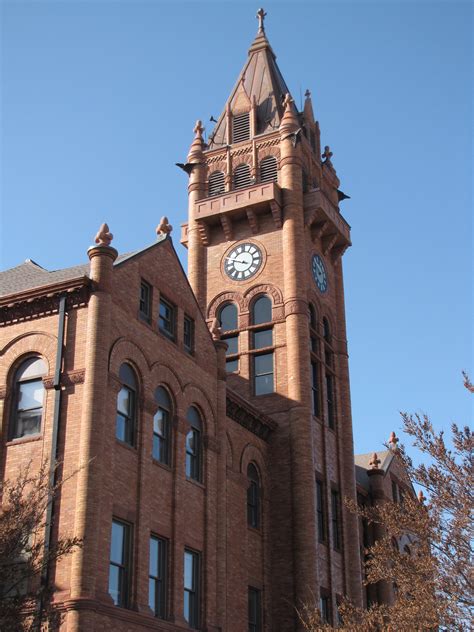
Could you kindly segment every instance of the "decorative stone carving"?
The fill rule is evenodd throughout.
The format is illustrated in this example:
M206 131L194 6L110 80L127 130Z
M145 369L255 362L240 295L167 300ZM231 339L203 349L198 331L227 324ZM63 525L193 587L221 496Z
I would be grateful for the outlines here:
M109 246L113 238L113 234L109 230L108 223L103 223L100 227L96 235L94 240L96 244L105 246Z
M55 313L59 312L59 299L64 294L64 290L53 293L46 295L48 296L25 297L0 308L0 326L6 325L17 322ZM89 280L80 287L71 289L67 291L67 298L66 305L68 310L86 305L89 301L91 289Z
M396 436L395 432L392 431L389 438L388 443L388 445L391 451L395 452L399 449L397 445L400 439Z
M160 220L160 224L157 226L156 231L157 235L167 235L171 233L173 228L169 223L167 216L163 216Z
M256 295L263 294L267 294L272 297L273 302L273 306L281 305L283 298L281 292L274 286L270 284L261 284L251 288L245 292L244 296L245 302L244 308L249 310L249 305L252 300Z
M211 335L213 340L219 340L221 339L222 331L218 318L214 318L211 324L210 329Z
M380 465L381 461L378 457L377 453L375 451L372 456L371 460L369 463L370 469L374 470L378 470Z
M323 160L324 158L324 164L332 165L331 159L333 155L333 152L330 151L330 147L325 145L324 152L322 155Z
M228 394L226 400L226 413L228 417L232 419L263 440L268 441L270 434L277 426L274 421L252 409L234 395Z
M225 292L215 297L209 306L208 311L208 319L214 319L219 308L223 303L228 302L235 302L238 306L241 313L244 309L244 300L242 296L239 292Z
M5 399L7 394L7 390L6 386L0 386L0 400L1 400Z
M292 299L285 303L285 316L293 314L302 314L307 316L308 310L306 302L300 299Z

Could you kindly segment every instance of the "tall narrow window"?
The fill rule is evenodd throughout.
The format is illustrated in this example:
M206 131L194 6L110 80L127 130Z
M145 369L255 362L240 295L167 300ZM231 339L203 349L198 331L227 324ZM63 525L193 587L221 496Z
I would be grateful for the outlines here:
M151 322L152 291L151 286L146 282L142 280L140 287L139 314L140 318L145 321L149 323Z
M159 304L159 331L169 338L173 340L175 339L176 325L176 307L172 304L166 300L162 298Z
M184 611L183 609L184 618L191 628L196 629L199 627L199 590L200 558L199 553L186 549L184 555Z
M325 506L324 485L322 481L317 479L316 482L316 500L317 520L318 536L318 540L322 543L326 541L326 523Z
M245 113L237 114L233 115L232 124L232 142L235 143L241 142L250 139L250 112Z
M266 156L260 163L260 181L264 183L265 182L277 182L278 177L277 164L277 159L273 156Z
M237 166L233 174L233 188L238 189L246 187L252 185L251 170L250 165L242 164Z
M261 591L253 587L249 586L248 591L248 632L261 632L262 628L262 614L261 595Z
M239 360L238 356L239 348L238 319L238 315L237 306L233 303L228 303L221 308L219 314L219 321L223 334L222 338L227 343L228 347L226 354L227 358L226 363L226 370L228 373L237 372L239 367Z
M113 520L112 524L110 553L109 576L109 592L116 606L128 607L129 603L130 571L131 566L130 562L131 544L131 526L118 520Z
M253 304L251 312L253 329L252 334L253 350L267 349L265 353L260 353L253 355L253 368L254 390L255 395L269 394L274 392L274 382L273 349L268 352L268 348L273 347L272 302L268 296L264 295L258 298Z
M335 378L333 360L332 338L328 320L324 317L323 322L324 352L325 371L326 391L326 405L327 423L330 428L334 430L336 427L336 406L335 383Z
M312 393L312 411L313 415L319 417L320 415L320 403L319 380L319 366L317 362L313 361L311 364Z
M192 406L188 409L187 418L190 428L186 436L186 474L187 478L200 482L202 477L201 466L202 423L201 418L196 408Z
M166 618L166 575L167 553L167 542L163 539L153 535L150 537L149 548L149 607L158 618Z
M185 350L189 353L193 353L194 349L194 320L189 317L190 316L184 315L184 326L183 341Z
M215 196L223 194L225 191L225 177L223 172L219 171L216 171L209 175L208 188L208 196Z
M320 611L321 619L323 623L328 624L331 622L330 611L330 600L329 596L326 591L322 591L320 595Z
M135 441L136 409L137 397L137 382L134 371L128 364L123 364L120 368L119 375L122 385L117 397L116 430L116 436L119 440L132 446L134 445Z
M11 439L37 434L41 431L41 423L43 411L44 387L42 378L47 372L46 364L40 357L31 357L24 361L17 370L14 380L14 399L13 416L10 435Z
M249 526L259 529L260 523L260 478L256 467L251 462L247 469L247 485L248 483L247 492L247 522Z
M158 409L155 414L153 420L153 449L152 447L153 458L162 463L169 465L170 461L170 452L171 425L172 407L170 398L166 389L162 387L158 387L155 391L155 401L158 405Z
M340 498L338 490L332 490L331 493L332 527L333 547L336 551L341 549L341 535L340 512Z

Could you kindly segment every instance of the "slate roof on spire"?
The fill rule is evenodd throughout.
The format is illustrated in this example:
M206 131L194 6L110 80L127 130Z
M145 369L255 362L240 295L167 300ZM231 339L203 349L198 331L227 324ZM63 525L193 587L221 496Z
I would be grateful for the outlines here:
M264 28L259 30L249 50L248 58L228 99L221 115L209 139L209 148L214 149L227 144L227 126L226 111L229 106L232 112L242 112L250 110L250 105L254 98L257 106L257 134L268 132L278 129L284 110L283 101L284 97L289 90L276 62L276 57L265 34Z

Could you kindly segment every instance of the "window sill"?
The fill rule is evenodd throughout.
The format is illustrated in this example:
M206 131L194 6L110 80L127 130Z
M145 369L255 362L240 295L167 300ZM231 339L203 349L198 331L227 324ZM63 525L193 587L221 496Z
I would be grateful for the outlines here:
M164 330L160 328L158 328L158 333L166 339L171 342L175 344L176 344L176 336L173 334L171 334Z
M116 437L116 444L117 444L135 453L137 453L137 449L136 446L133 446L128 443L121 440Z
M38 434L31 435L10 439L10 440L6 442L6 446L21 445L27 443L41 440L43 438L43 434L41 433L36 433Z
M204 490L205 490L205 486L203 483L191 478L187 477L186 476L186 481Z
M169 472L172 472L172 467L168 464L164 463L153 457L152 458L152 462L154 465L159 467Z
M262 528L260 527L254 527L250 525L247 524L247 530L257 535L258 536L263 537Z

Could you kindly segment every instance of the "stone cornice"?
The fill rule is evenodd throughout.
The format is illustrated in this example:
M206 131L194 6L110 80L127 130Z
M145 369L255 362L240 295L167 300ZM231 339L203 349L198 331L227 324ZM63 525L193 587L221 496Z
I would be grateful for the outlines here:
M56 313L59 309L59 301L62 296L67 296L67 310L87 305L93 285L90 279L86 276L51 285L35 288L19 293L5 296L0 299L0 327L17 322Z
M263 440L268 441L271 432L277 428L277 423L273 420L256 409L234 392L228 389L226 400L226 413L228 417L242 426Z

